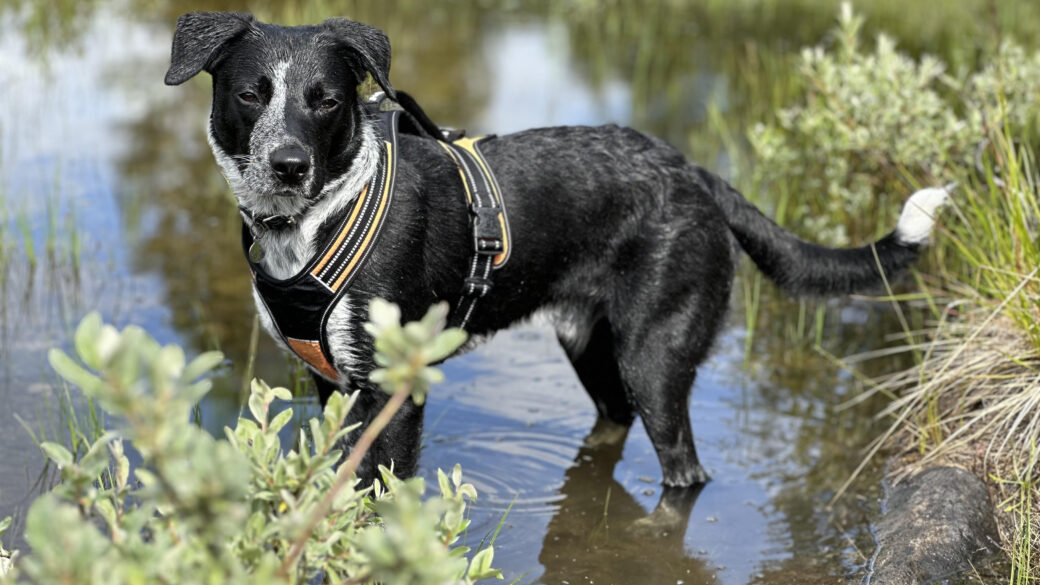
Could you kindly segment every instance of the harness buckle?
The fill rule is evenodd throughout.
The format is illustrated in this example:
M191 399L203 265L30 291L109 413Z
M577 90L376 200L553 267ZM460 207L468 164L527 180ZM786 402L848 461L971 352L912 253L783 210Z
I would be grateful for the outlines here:
M255 221L261 223L267 230L279 230L286 227L295 225L297 222L295 217L280 215L275 215L262 218L254 218Z
M493 289L493 281L489 278L485 278L478 276L471 276L464 279L463 294L469 296L483 297Z
M501 254L504 250L504 241L499 218L500 211L497 207L483 206L471 206L473 220L474 251L479 255L486 255L495 256Z

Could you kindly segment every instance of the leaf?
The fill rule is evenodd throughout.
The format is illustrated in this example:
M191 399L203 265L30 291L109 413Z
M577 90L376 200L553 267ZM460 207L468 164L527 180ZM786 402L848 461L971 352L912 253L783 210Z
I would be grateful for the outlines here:
M121 342L123 338L119 331L110 325L103 325L98 332L94 343L97 354L97 358L100 369L108 365L121 346ZM131 342L130 347L135 347Z
M453 491L449 482L448 477L442 470L438 468L437 473L438 481L441 492L443 497L447 498L452 496Z
M384 329L399 326L401 316L400 309L394 304L379 298L375 298L370 302L369 313L369 322L376 327L380 329Z
M82 319L74 335L74 343L77 353L82 361L90 367L96 369L100 369L101 365L97 348L97 342L102 324L102 320L100 314L96 311L90 313Z
M185 365L185 355L183 350L179 345L170 344L161 348L157 357L153 363L153 369L161 379L177 379L181 377L183 373Z
M275 416L269 424L268 429L268 433L276 433L282 429L291 419L293 414L293 408L287 408Z
M110 528L116 528L117 526L116 512L114 506L110 500L106 499L99 499L94 504L94 508L105 521Z
M208 373L224 360L224 353L217 351L209 351L201 354L192 360L185 368L181 376L181 380L185 382L193 382L204 374Z
M424 357L428 363L435 363L443 360L455 353L466 341L468 336L462 329L454 328L442 332L430 342L426 346L424 350Z
M59 444L52 442L41 442L40 447L46 456L57 464L61 468L71 465L74 461L72 453L65 447Z
M456 489L461 485L462 479L462 469L460 464L456 464L453 469L451 478L452 482Z
M471 561L469 570L467 573L467 577L474 580L479 580L489 578L503 578L500 570L490 568L494 557L493 547L490 546L476 553Z
M431 306L421 320L421 324L425 330L431 335L444 329L449 311L449 304L443 301Z
M84 390L84 392L93 397L96 389L101 382L98 378L77 364L63 352L57 349L51 349L48 354L48 360L51 366L60 377Z
M261 426L266 428L267 416L267 405L263 400L259 393L253 392L248 399L248 406L254 418Z
M110 431L105 433L94 442L80 461L80 464L88 475L98 475L108 466L110 449L108 447L109 443L118 435L114 432Z
M316 454L324 454L326 446L326 438L320 424L316 418L311 418L308 422L314 448Z
M271 390L275 399L286 401L291 401L293 397L291 392L287 388L281 387L276 387Z

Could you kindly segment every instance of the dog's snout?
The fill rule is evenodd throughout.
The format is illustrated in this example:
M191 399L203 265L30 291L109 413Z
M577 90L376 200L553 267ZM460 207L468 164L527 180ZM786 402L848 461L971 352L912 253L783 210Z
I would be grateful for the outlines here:
M280 181L287 184L298 184L306 177L310 167L309 158L305 150L299 146L291 145L275 149L270 156L270 163L273 171Z

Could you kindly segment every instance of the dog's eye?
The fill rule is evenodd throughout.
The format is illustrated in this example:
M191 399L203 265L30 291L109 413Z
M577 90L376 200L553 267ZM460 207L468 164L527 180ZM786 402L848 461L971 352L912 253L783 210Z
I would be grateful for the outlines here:
M325 111L330 111L334 109L339 105L338 101L332 98L323 98L318 104L319 109Z
M243 93L238 94L238 97L242 102L251 104L258 103L259 99L257 95L252 92L241 92Z

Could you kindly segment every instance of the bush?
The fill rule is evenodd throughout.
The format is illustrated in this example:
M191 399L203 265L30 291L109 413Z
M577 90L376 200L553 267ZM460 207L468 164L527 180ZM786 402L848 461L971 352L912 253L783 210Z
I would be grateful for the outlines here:
M75 348L85 368L55 349L49 359L60 376L79 387L121 423L121 432L109 432L72 450L55 443L43 443L45 454L61 468L62 484L30 505L24 535L33 553L7 562L5 583L24 578L37 583L130 584L147 583L296 584L313 582L321 573L329 583L448 584L501 576L490 565L494 551L490 546L465 559L468 549L457 542L467 527L466 502L476 499L474 486L463 483L459 466L449 475L438 471L440 496L423 500L424 479L398 480L389 469L381 468L382 481L361 490L353 473L368 443L388 421L396 407L385 409L363 433L350 457L338 467L341 440L356 428L344 425L356 395L332 394L320 419L311 419L300 432L297 449L284 453L277 435L293 417L291 408L272 416L273 402L292 398L287 390L254 381L248 406L254 420L240 418L235 429L226 429L226 438L216 439L191 423L190 411L211 385L205 377L224 358L217 352L204 353L188 363L180 346L161 346L138 327L117 331L94 314L83 320L75 334ZM377 362L386 367L376 373L397 406L414 393L424 392L441 374L426 365L452 353L466 338L460 330L444 330L447 306L434 306L422 321L402 327L395 307L378 301L372 307L369 329L377 339ZM142 461L132 470L123 442L129 439Z
M831 51L820 46L803 49L800 68L806 93L800 104L779 111L775 123L758 125L748 136L757 158L754 180L759 187L797 194L799 229L824 244L845 245L877 235L876 230L887 229L890 224L875 217L891 217L901 207L907 192L922 186L949 183L962 168L973 166L976 153L991 131L1007 128L1017 136L1036 126L1040 103L1040 52L1029 59L1022 48L1006 42L988 67L961 80L950 76L943 61L927 55L917 60L898 52L891 38L879 34L873 53L863 51L859 43L863 20L846 4L842 5Z

